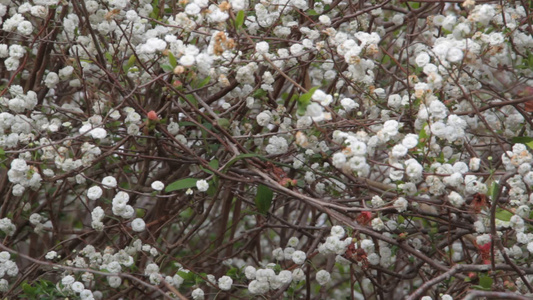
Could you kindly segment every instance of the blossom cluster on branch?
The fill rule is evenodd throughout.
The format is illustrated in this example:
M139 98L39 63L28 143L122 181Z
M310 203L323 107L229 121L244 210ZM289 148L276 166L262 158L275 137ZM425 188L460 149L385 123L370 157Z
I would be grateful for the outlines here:
M263 0L146 0L26 1L0 0L0 75L0 240L0 294L3 298L148 299L211 299L223 297L271 299L458 299L478 296L523 299L533 296L533 39L533 14L529 1Z

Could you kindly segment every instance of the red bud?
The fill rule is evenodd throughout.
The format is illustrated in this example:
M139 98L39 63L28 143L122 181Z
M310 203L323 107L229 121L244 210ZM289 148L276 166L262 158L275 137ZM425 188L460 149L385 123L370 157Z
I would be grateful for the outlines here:
M147 116L149 120L155 121L159 120L159 119L155 111L152 110L148 112Z

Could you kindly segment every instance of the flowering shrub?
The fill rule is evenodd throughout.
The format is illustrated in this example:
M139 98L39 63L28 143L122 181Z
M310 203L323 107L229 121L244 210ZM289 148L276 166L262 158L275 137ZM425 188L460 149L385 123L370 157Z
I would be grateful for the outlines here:
M106 0L70 1L48 0L20 1L0 0L2 36L0 43L0 71L3 75L0 103L0 291L1 298L160 299L264 298L367 299L442 299L488 297L523 299L533 296L533 214L533 133L532 129L533 43L530 7L523 1L308 1Z

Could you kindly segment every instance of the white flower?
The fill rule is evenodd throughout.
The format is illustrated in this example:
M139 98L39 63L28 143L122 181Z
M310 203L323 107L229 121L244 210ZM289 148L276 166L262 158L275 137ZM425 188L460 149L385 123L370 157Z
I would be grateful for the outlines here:
M231 278L228 276L222 276L218 281L218 285L221 290L226 291L230 290L233 282L232 278Z
M395 209L399 212L402 212L407 210L408 203L406 199L402 197L399 197L394 203L393 205Z
M194 65L195 61L195 57L192 55L185 55L181 57L179 62L181 66L189 67L193 65Z
M269 282L268 281L264 281L254 280L250 282L248 286L248 289L251 294L263 294L268 292L270 288Z
M102 183L106 189L115 188L117 186L117 182L115 178L112 176L108 176L104 178L103 177Z
M93 138L98 139L104 139L107 135L107 131L105 129L101 128L96 128L92 130L91 129L90 133Z
M57 252L55 251L49 251L45 256L45 258L51 260L57 257Z
M33 29L31 22L25 20L25 21L20 22L17 27L17 31L23 35L29 35L32 33Z
M207 181L202 179L203 180L198 180L196 183L196 187L197 187L199 191L204 192L208 190L209 186L209 185Z
M136 232L141 232L145 230L145 221L141 218L135 218L131 223L132 230Z
M296 265L297 264L300 265L304 263L306 259L306 253L302 251L298 250L297 250L292 253L292 259Z
M292 274L292 278L293 280L298 282L305 279L305 275L304 271L300 268L297 268L293 270Z
M331 277L330 273L325 270L321 270L316 273L316 279L320 285L324 285L328 283L329 282Z
M157 190L155 191L160 191L164 189L165 185L160 181L154 181L151 185L152 189Z
M337 236L335 237L341 238L345 235L345 231L343 227L338 225L332 227L330 233L333 236Z
M320 15L319 17L319 21L323 24L327 26L331 25L331 19L326 15Z
M193 291L191 295L194 300L203 300L204 298L204 293L202 289L198 288L194 290Z
M430 56L426 52L423 52L419 53L415 60L416 64L420 67L423 67L428 64L430 60Z
M90 188L89 188L87 192L87 197L91 200L95 200L99 199L102 195L103 194L103 190L98 186L94 186Z
M71 286L71 288L74 292L79 293L83 291L85 287L84 287L83 283L82 283L78 281L74 282Z
M120 277L116 276L108 276L107 278L109 286L113 288L117 288L121 285L122 281L122 279Z
M263 54L268 53L269 49L269 44L267 42L263 41L258 43L257 42L255 49L258 54Z
M353 100L349 98L343 98L340 102L341 106L348 112L353 111L351 110L355 109L359 107L359 104Z
M73 276L69 275L65 276L61 281L62 285L66 286L70 285L75 282L75 278Z
M403 144L398 144L393 147L391 152L392 156L397 158L402 157L407 154L408 150Z
M189 3L185 8L185 13L189 15L198 15L200 13L201 9L196 3Z
M247 279L252 280L256 278L256 271L255 267L251 266L247 266L244 271L245 275Z
M406 135L402 141L402 145L407 148L410 149L411 149L417 146L418 144L418 135L410 133Z
M29 170L29 168L25 160L21 159L14 159L11 163L11 170L19 171L20 172L24 172L28 170Z
M296 237L292 237L288 240L287 245L287 246L292 247L296 247L298 245L299 241L300 240Z
M461 49L454 47L453 47L449 49L447 55L447 59L448 61L453 63L460 62L463 58L463 52Z
M49 88L54 88L59 81L59 76L54 72L49 72L46 77L45 80L45 85Z
M268 111L263 111L257 115L256 120L258 124L259 125L263 127L268 125L270 123L271 119L271 113Z
M450 203L456 207L461 207L465 202L465 201L461 195L454 191L452 191L448 196L448 201L449 199Z

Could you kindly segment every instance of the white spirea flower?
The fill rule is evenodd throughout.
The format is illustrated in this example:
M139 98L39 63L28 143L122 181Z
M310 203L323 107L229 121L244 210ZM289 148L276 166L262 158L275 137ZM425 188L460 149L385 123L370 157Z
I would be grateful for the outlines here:
M152 189L157 190L155 191L160 191L164 189L165 185L160 181L153 181L151 185Z
M406 199L402 197L399 197L394 203L393 205L395 209L399 212L403 212L407 210L408 203Z
M199 191L204 192L208 190L209 186L208 182L207 181L202 179L203 180L199 180L196 182L196 186Z
M336 237L340 238L344 237L345 233L345 231L343 227L338 225L332 227L330 233L332 236L336 236Z
M25 21L20 22L17 27L17 30L20 34L25 35L29 35L32 33L33 29L31 22L25 20Z
M73 276L69 275L65 276L61 281L62 285L64 286L68 286L75 282L75 278Z
M411 149L417 146L418 144L418 135L410 133L406 135L402 141L402 145L407 148L410 149Z
M181 65L187 67L193 66L195 62L195 56L191 55L185 55L180 58L179 63Z
M87 197L91 200L95 200L99 199L102 195L103 194L103 190L98 186L94 186L90 188L89 188L87 192Z
M297 250L292 253L292 259L296 265L297 264L300 265L304 263L306 259L306 253L302 251L298 250Z
M122 279L118 276L108 276L107 278L109 286L113 288L117 288L121 285L122 281Z
M233 281L231 277L227 276L222 276L218 281L218 286L221 290L225 291L229 291L231 288Z
M319 16L319 21L323 24L327 26L331 25L331 19L326 15L323 15Z
M79 293L83 291L85 287L84 287L83 283L82 283L78 281L74 282L71 286L71 288L74 292Z
M141 218L135 218L131 223L132 230L136 232L141 232L145 230L145 225L146 227L145 221Z
M257 43L255 49L258 54L264 54L268 53L269 49L269 44L267 42L263 41Z
M420 67L424 67L426 65L430 62L430 58L429 54L425 52L422 52L418 54L415 60L416 64Z
M321 285L325 285L326 284L330 281L331 277L330 273L325 270L321 270L316 273L316 278L317 282Z
M51 260L57 257L57 252L55 251L49 251L45 256L46 259Z
M448 201L449 199L450 203L456 207L461 207L465 202L465 201L461 195L454 191L452 191L448 196Z
M292 237L288 240L287 245L287 246L292 247L296 247L298 245L299 241L300 240L296 237Z
M91 136L96 139L104 139L107 135L107 131L103 128L95 128L90 131Z
M54 88L57 84L59 81L59 76L54 72L49 72L46 77L45 80L45 85L49 88Z
M256 278L256 268L252 266L247 266L244 271L245 275L247 279L252 280Z
M193 291L191 295L194 300L203 300L204 298L204 291L202 289L198 288L194 290Z
M353 100L349 98L343 98L340 102L341 106L348 112L349 112L359 107L359 104Z
M115 188L117 185L117 180L112 176L108 176L104 178L103 177L102 183L105 189Z
M270 123L271 119L271 113L268 111L263 111L257 115L256 120L258 124L259 125L263 127L268 125Z

